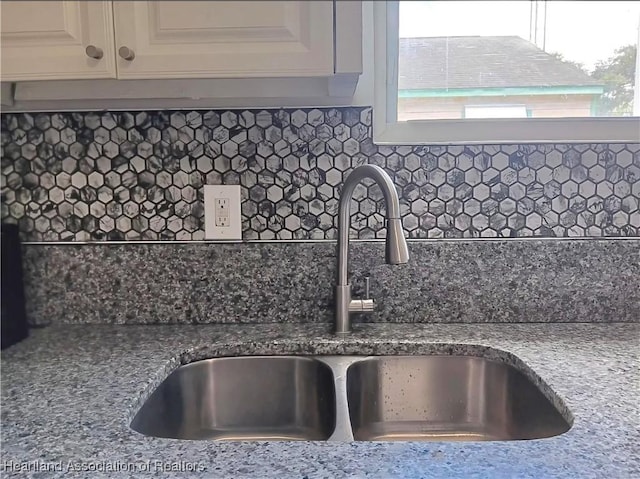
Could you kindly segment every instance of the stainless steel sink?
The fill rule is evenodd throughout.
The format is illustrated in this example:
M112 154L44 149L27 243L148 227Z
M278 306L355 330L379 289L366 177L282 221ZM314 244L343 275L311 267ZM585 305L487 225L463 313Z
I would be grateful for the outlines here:
M533 383L514 367L501 362L470 356L432 356L374 357L353 363L347 371L347 392L351 424L355 440L389 441L400 440L466 441L536 439L562 434L570 428L569 423Z
M270 356L222 358L199 361L176 369L151 395L133 419L131 427L142 434L160 437L188 439L236 440L427 441L466 441L536 439L562 434L571 427L569 413L562 414L534 383L518 369L506 363L475 356L328 356L320 357Z
M131 427L140 433L151 436L184 439L248 440L326 440L335 428L335 397L333 377L330 367L320 361L305 357L261 357L257 356L210 359L196 362L178 368L155 390L133 419Z

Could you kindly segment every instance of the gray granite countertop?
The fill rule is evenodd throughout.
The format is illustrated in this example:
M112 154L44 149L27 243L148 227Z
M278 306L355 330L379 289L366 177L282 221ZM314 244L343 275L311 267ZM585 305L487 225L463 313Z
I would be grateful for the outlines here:
M614 324L365 324L346 340L334 338L326 325L165 325L161 326L61 325L32 331L29 339L2 352L2 476L31 477L119 477L328 478L351 477L392 478L635 478L640 477L640 367L640 323ZM532 441L445 443L389 442L242 442L183 441L145 437L129 429L130 418L148 392L182 362L197 358L242 354L416 354L432 352L436 343L483 345L513 353L535 371L567 405L574 418L572 430L558 437ZM135 470L101 470L110 467ZM14 470L20 465L31 472ZM198 472L184 474L193 467Z

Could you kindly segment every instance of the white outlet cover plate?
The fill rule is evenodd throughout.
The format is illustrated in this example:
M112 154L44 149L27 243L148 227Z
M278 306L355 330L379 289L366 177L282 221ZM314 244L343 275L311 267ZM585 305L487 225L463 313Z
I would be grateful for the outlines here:
M211 240L242 240L241 198L241 189L240 185L204 185L204 192L205 220L205 238ZM216 199L224 199L229 199L228 222L228 226L216 226Z

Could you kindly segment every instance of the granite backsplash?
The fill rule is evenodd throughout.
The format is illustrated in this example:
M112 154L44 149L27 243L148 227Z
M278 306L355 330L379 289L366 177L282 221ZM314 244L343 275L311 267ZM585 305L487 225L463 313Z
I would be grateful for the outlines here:
M32 324L69 323L246 323L293 322L308 323L331 322L336 263L334 241L299 242L274 241L231 244L190 242L167 244L120 243L85 245L24 245L24 261L28 317ZM493 240L422 240L409 242L411 258L407 265L391 266L384 264L384 243L376 241L356 241L351 244L351 267L355 294L361 293L364 275L370 275L372 296L377 300L377 312L355 321L422 322L640 322L640 239L497 239Z
M337 207L342 181L353 167L367 163L378 164L390 173L399 191L404 226L411 238L508 237L533 236L638 236L640 228L640 144L566 144L446 146L378 146L372 142L372 108L350 107L313 109L89 112L2 114L1 119L1 220L19 223L24 241L178 240L200 240L204 237L202 196L203 184L241 184L242 190L243 239L332 239L336 237ZM385 237L382 197L379 188L367 183L356 188L352 206L354 235L361 239Z

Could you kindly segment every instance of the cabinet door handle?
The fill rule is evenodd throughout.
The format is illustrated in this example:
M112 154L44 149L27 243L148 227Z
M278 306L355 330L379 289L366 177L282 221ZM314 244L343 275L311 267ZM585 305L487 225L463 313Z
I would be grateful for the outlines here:
M118 52L119 56L125 60L130 61L131 61L135 58L135 54L134 51L129 48L125 46L123 46L119 48Z
M103 50L93 45L88 45L85 50L86 55L91 58L96 60L100 60L103 56Z

